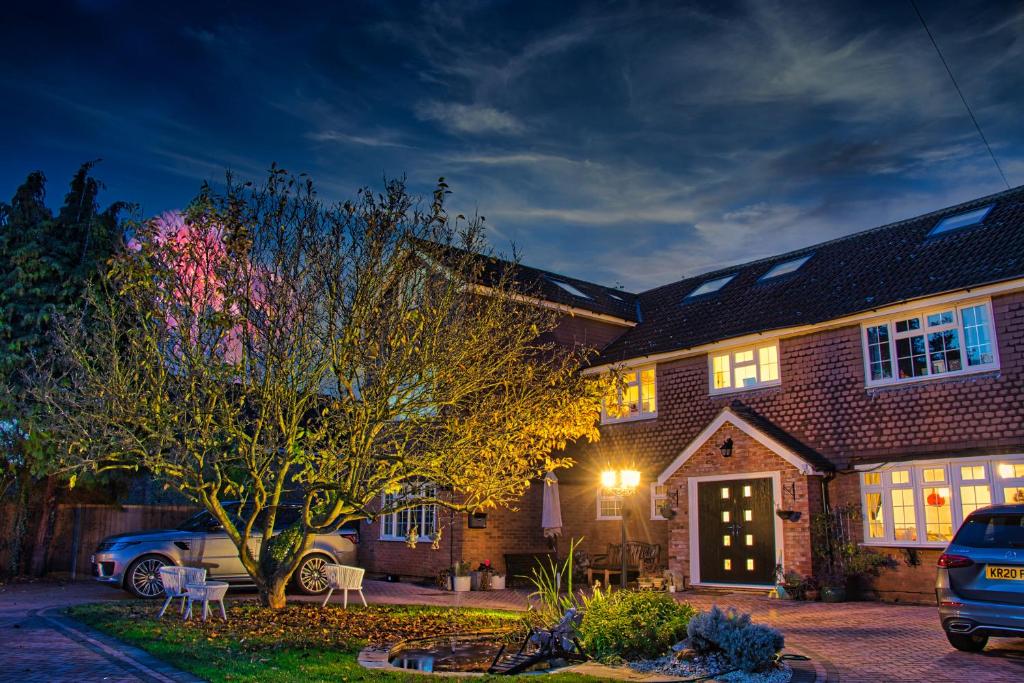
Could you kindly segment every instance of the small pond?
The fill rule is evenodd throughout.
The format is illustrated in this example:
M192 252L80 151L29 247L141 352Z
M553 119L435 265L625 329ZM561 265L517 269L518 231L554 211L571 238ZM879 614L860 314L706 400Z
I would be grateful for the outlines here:
M394 647L388 655L388 661L393 667L424 672L452 672L485 673L504 643L515 651L521 643L522 634L498 633L463 634L420 639L406 641ZM555 666L564 666L565 662L557 661L539 664L528 673L548 671Z

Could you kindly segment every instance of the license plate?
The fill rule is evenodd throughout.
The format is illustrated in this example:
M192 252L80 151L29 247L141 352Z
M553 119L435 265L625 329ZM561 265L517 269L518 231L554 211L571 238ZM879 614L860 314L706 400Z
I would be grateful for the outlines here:
M1013 580L1024 581L1024 567L1018 566L997 566L987 565L985 572L986 579L1009 580Z

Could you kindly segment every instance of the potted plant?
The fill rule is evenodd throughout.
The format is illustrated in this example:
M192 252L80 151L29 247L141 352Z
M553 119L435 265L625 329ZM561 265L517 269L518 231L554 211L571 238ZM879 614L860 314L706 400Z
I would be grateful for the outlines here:
M853 536L852 529L859 528L862 514L859 507L853 504L834 508L830 511L812 516L811 526L814 552L818 567L818 578L822 602L841 602L847 600L847 588L852 579L877 574L880 568L891 565L891 559L862 547Z
M452 590L456 592L467 592L471 590L471 578L469 574L470 564L464 561L459 561L454 564L452 568Z
M803 576L796 572L785 572L784 579L784 585L787 592L791 599L800 600L804 598L807 581Z
M490 590L505 590L506 586L506 578L504 574L493 572L490 577Z
M483 591L490 590L493 571L490 560L488 559L482 562L475 571L471 572L471 586L472 590Z
M808 601L817 601L819 598L819 589L817 580L812 576L807 576L804 581L803 598Z

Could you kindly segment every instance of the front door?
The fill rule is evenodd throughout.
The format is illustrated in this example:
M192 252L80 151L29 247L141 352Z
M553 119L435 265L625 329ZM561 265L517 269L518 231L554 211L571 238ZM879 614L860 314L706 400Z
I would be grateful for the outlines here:
M771 478L757 478L698 482L698 512L700 581L710 583L770 585L774 583L774 572L776 560L773 492Z

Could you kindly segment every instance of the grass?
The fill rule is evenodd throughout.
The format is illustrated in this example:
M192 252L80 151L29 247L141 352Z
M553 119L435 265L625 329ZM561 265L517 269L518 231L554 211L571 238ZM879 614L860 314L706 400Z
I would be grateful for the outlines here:
M365 645L392 642L397 639L439 635L482 629L522 630L523 614L506 611L408 606L375 606L344 609L333 606L323 609L310 603L292 604L278 612L247 603L229 605L229 622L217 620L184 622L169 615L161 620L154 619L160 605L143 601L91 604L69 608L68 616L209 681L218 682L255 681L277 683L300 681L407 681L414 676L366 670L357 663L357 654ZM545 683L564 683L596 679L572 674L544 676ZM517 680L506 677L486 677L477 680ZM445 680L437 676L421 680Z

